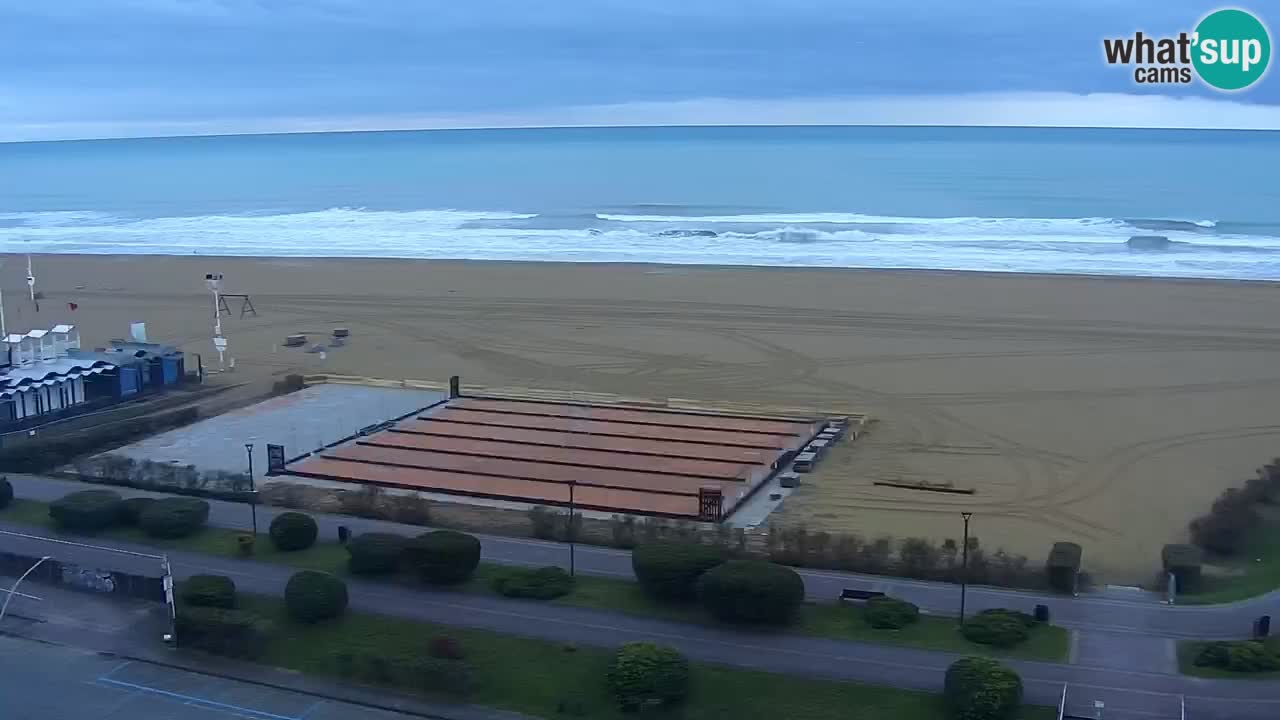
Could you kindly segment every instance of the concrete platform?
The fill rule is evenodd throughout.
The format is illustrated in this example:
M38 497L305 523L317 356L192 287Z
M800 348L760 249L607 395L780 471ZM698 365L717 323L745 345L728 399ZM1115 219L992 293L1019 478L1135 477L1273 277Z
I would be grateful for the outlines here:
M254 442L254 470L260 479L267 470L266 447L268 443L285 445L287 459L295 457L349 437L364 427L408 415L446 399L446 394L423 390L379 388L350 385L327 384L310 387L148 438L112 452L137 459L197 466L201 470L221 470L243 473L248 465L244 443Z

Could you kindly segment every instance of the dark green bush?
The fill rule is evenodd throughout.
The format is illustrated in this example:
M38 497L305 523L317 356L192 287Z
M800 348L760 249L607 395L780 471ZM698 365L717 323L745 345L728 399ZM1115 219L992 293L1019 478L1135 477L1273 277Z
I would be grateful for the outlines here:
M288 552L301 550L311 547L314 543L318 534L318 527L316 521L309 515L303 513L290 511L282 513L276 516L270 524L269 535L276 548L281 551Z
M947 670L944 685L944 698L951 717L955 720L1008 720L1014 718L1020 709L1023 691L1021 679L1016 673L995 660L977 657L966 657L954 662Z
M1004 609L985 610L966 620L961 629L963 636L972 642L1000 648L1009 648L1024 642L1028 639L1030 631L1036 624L1034 617L1026 613Z
M690 675L688 662L683 655L673 649L649 643L635 642L623 645L616 653L607 671L606 677L609 689L624 710L634 710L649 704L668 705L680 702L687 695Z
M1256 639L1243 641L1226 641L1210 642L1203 645L1193 660L1194 665L1202 667L1212 667L1241 673L1268 672L1280 670L1280 652L1274 647Z
M123 500L120 505L119 510L118 523L123 526L129 527L133 527L139 524L141 513L156 502L156 498L146 497L131 497Z
M85 532L97 531L110 527L118 520L122 498L118 493L108 490L85 490L71 493L51 503L49 507L49 515L61 529Z
M491 580L493 589L500 594L509 597L539 599L552 599L566 595L573 589L574 578L561 568L553 566L538 568L505 568Z
M704 605L713 616L723 621L734 622L779 624L789 622L805 598L803 582L798 574L790 568L758 560L730 560L704 573L698 584L699 595Z
M1079 544L1068 542L1055 542L1047 559L1046 568L1048 583L1051 588L1064 593L1074 593L1076 589L1076 580L1081 567L1082 549Z
M160 499L144 508L139 516L138 525L148 536L156 538L180 538L190 536L204 527L209 513L209 504L203 500L185 497L171 497Z
M208 652L235 658L256 659L262 655L274 629L272 622L246 611L213 607L181 606L177 612L176 625L178 644L182 647L196 648Z
M198 408L188 407L172 411L105 424L72 433L36 438L0 448L0 469L12 472L38 473L62 466L81 456L94 454L129 443L146 436L194 422L199 417ZM108 416L100 419L105 423L112 418Z
M467 580L475 571L479 564L481 549L479 540L473 536L452 530L437 530L419 535L404 545L404 559L424 581L436 584L455 584Z
M1177 591L1182 592L1195 589L1200 585L1201 577L1202 552L1197 546L1185 544L1168 544L1162 550L1162 564L1166 573L1171 573L1175 576Z
M347 585L331 574L315 571L302 571L293 575L287 583L285 594L286 607L291 617L302 622L312 623L340 616L344 613L348 603Z
M236 606L236 588L231 578L220 575L194 575L181 584L180 597L185 604L192 606L232 609Z
M346 546L349 556L348 568L351 573L368 575L389 574L398 571L402 554L406 543L406 537L397 534L373 532L356 536L349 541Z
M689 600L696 597L698 580L705 572L725 561L724 551L714 546L692 543L670 542L656 542L639 545L632 552L633 570L642 589L656 598L669 601Z
M917 606L909 602L889 597L876 597L867 601L864 616L865 621L873 628L882 629L900 629L917 621L919 616L919 610Z
M12 486L6 477L0 477L0 510L6 507L12 502L14 495Z

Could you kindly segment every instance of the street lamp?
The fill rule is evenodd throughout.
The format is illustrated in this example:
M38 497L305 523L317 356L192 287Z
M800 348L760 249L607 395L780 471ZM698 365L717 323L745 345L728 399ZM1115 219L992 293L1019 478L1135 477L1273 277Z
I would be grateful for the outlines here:
M961 597L960 608L960 624L964 625L967 588L968 574L969 534L969 523L973 513L971 512L961 512L964 523L964 535L962 551Z
M577 484L575 480L570 480L568 484L569 486L569 511L568 530L567 534L570 553L570 575L575 577L575 539L576 535L575 520L575 504L574 491Z
M0 609L0 620L3 620L6 613L8 605L21 582L42 563L51 559L51 556L44 556L38 560L17 579L9 590L4 602Z
M253 469L253 453L254 443L250 442L245 444L248 461L248 472L251 496L250 501L252 517L252 523L253 533L255 537L258 533L258 529L256 515L256 488Z

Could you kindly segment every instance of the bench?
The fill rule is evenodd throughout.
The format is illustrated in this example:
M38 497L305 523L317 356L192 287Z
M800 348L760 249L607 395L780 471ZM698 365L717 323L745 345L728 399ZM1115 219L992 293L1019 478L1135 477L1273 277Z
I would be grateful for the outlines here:
M850 589L852 588L844 588L841 593L839 599L841 602L852 601L866 601L878 597L886 596L884 592L877 591Z

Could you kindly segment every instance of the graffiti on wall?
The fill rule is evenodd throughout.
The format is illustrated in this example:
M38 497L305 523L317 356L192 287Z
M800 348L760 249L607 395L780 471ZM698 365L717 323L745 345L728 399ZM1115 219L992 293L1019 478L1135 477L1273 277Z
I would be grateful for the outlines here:
M115 591L115 584L110 572L92 568L84 568L80 566L68 563L62 563L62 583L80 589L103 593L110 593Z

